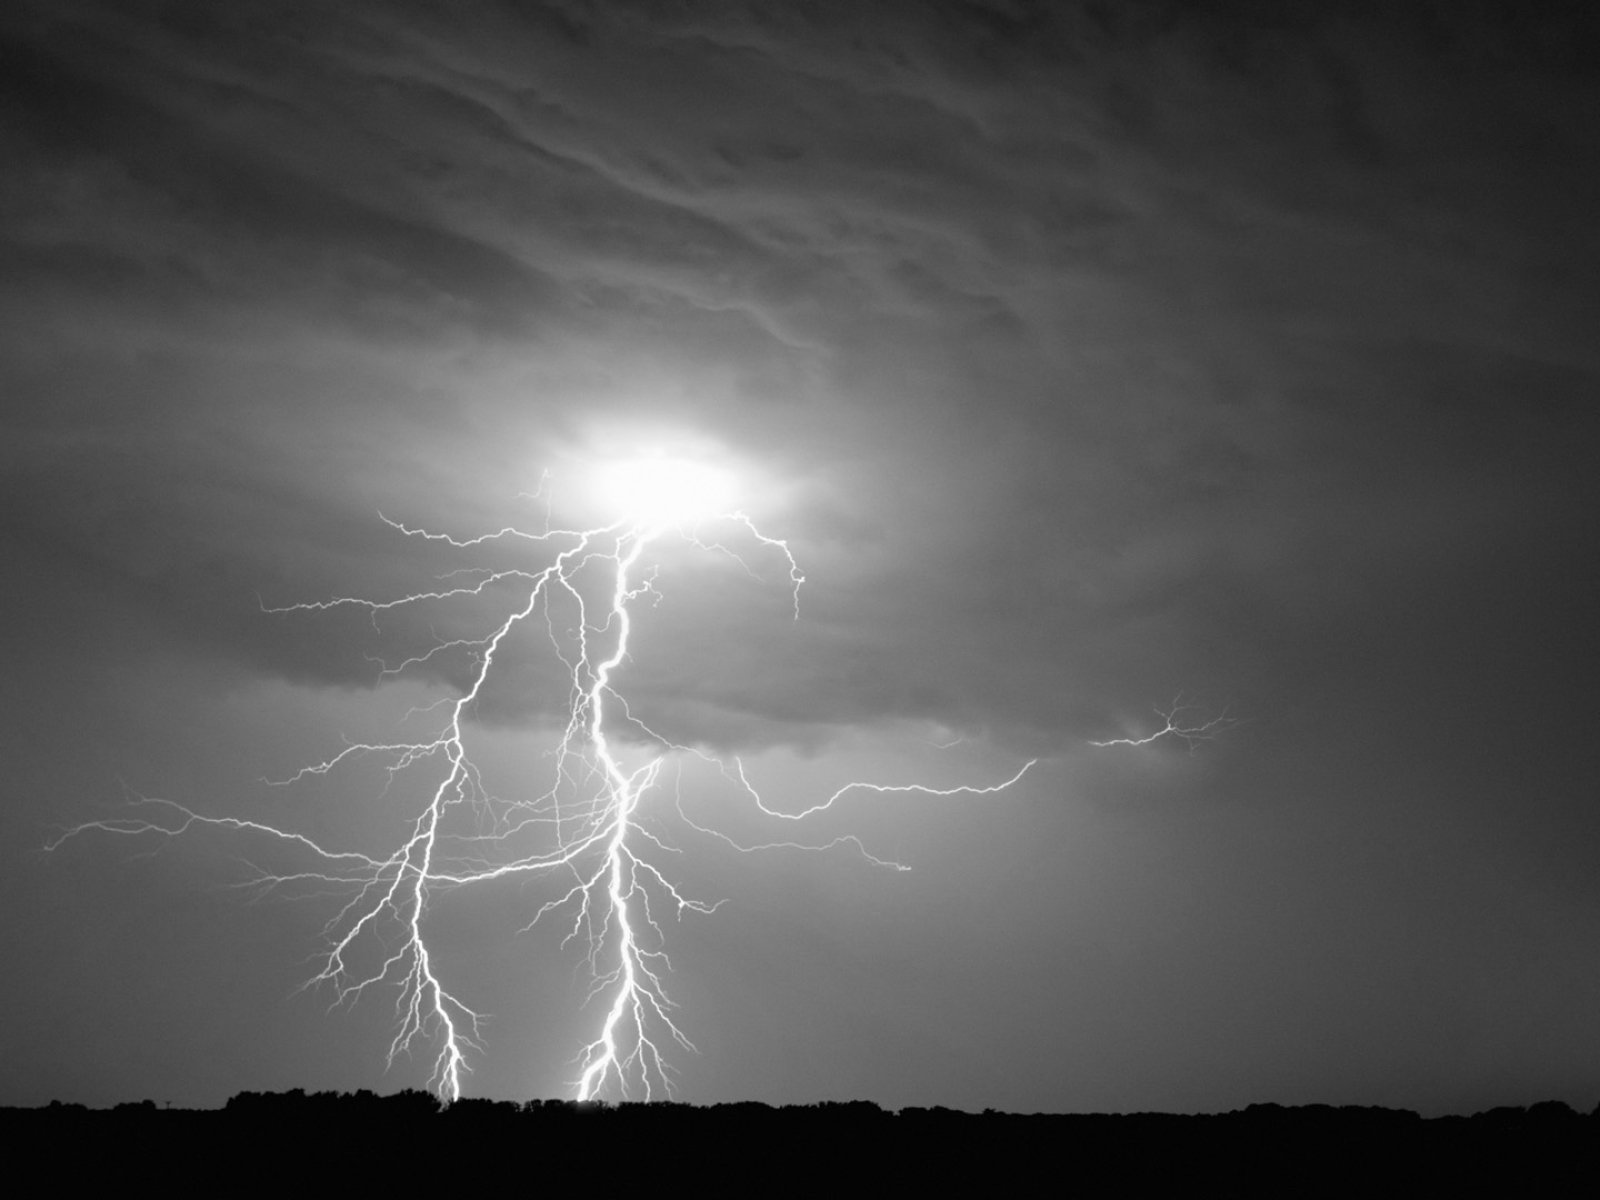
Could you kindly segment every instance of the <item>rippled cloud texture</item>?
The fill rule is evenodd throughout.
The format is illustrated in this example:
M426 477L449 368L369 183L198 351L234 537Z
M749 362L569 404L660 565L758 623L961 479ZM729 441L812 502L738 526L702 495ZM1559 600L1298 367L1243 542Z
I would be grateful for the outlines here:
M709 562L668 561L629 692L658 728L832 788L827 761L953 783L1037 754L1043 770L1007 802L859 805L858 818L916 868L892 879L844 856L717 868L733 904L682 934L686 1028L707 1053L684 1065L686 1099L835 1097L1014 1108L1218 1108L1260 1100L1411 1104L1435 1110L1549 1097L1600 1100L1600 841L1589 762L1600 307L1593 21L1531 23L1496 5L877 3L15 3L0 16L0 475L8 909L7 1100L163 1098L213 1102L242 1087L372 1086L384 1007L329 1018L293 989L319 919L290 905L245 905L227 889L249 847L87 845L42 859L49 827L105 813L130 788L196 804L277 804L312 822L357 802L350 838L377 830L370 788L285 799L250 789L463 682L448 655L385 691L373 660L475 628L473 609L394 619L269 617L264 606L341 594L391 596L462 563L397 536L377 516L464 533L542 518L529 493L549 468L558 504L583 455L668 438L715 446L749 470L752 512L791 543L809 578L796 624L785 592ZM570 957L531 981L539 944L515 936L526 895L439 916L498 1024L484 1091L556 1094L575 1024L517 1006L569 1004ZM533 662L503 676L478 718L511 765L558 698ZM1086 743L1158 728L1152 707L1180 694L1247 719L1201 749L1093 750Z

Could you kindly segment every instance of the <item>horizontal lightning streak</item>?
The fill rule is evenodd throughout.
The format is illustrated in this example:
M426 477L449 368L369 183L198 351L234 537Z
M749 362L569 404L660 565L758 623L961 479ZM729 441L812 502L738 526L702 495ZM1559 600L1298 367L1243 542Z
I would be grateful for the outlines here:
M1166 738L1172 738L1184 741L1192 752L1201 742L1210 740L1242 723L1239 719L1233 718L1225 712L1208 720L1196 721L1185 718L1182 714L1192 711L1195 706L1182 703L1180 696L1165 710L1158 708L1154 710L1163 722L1162 727L1147 735L1089 741L1090 746L1101 748L1124 746L1137 748L1147 746Z

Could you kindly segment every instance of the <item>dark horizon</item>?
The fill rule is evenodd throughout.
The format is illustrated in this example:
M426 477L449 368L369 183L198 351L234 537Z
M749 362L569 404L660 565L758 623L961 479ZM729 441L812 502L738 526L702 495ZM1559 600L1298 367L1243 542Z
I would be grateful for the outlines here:
M1501 1105L1471 1113L1425 1117L1413 1110L1375 1106L1314 1103L1290 1106L1258 1101L1241 1109L1185 1114L1146 1111L1127 1113L1090 1112L1064 1113L961 1109L940 1105L887 1108L866 1100L821 1100L802 1105L776 1105L756 1100L722 1101L701 1105L676 1099L632 1100L537 1098L522 1100L464 1096L454 1101L443 1100L433 1091L414 1089L310 1092L297 1088L277 1093L246 1091L234 1094L218 1107L186 1108L148 1098L97 1108L79 1103L54 1100L45 1105L0 1107L0 1112L23 1118L30 1114L120 1114L132 1116L155 1112L200 1115L224 1113L245 1114L273 1109L309 1111L342 1105L375 1113L380 1109L411 1118L453 1111L485 1117L560 1116L599 1112L641 1115L651 1112L725 1114L740 1116L782 1116L789 1113L812 1113L874 1118L910 1117L1028 1119L1060 1117L1066 1121L1128 1118L1128 1125L1140 1118L1202 1122L1215 1118L1271 1119L1281 1115L1310 1121L1369 1118L1399 1124L1413 1122L1455 1127L1467 1122L1528 1120L1561 1124L1600 1120L1600 1105L1586 1114L1559 1100L1536 1101L1525 1105Z
M392 1171L410 1185L460 1168L453 1157L505 1137L534 1138L562 1150L537 1169L543 1184L656 1182L679 1167L673 1151L688 1144L714 1148L716 1170L760 1173L795 1142L827 1146L832 1153L799 1156L772 1187L795 1195L838 1186L843 1163L854 1186L1011 1187L1069 1171L1080 1190L1224 1186L1233 1195L1339 1195L1448 1188L1585 1196L1592 1190L1589 1163L1600 1107L1585 1117L1559 1101L1428 1120L1408 1111L1355 1107L1252 1105L1247 1109L1209 1116L970 1113L935 1107L885 1110L865 1100L779 1107L748 1101L697 1107L681 1103L460 1100L446 1106L427 1092L304 1094L239 1094L218 1111L181 1111L149 1102L100 1111L58 1104L27 1110L0 1108L8 1133L59 1144L92 1138L116 1162L127 1149L136 1166L174 1153L192 1170L208 1159L221 1167L265 1141L298 1149L275 1161L303 1174L348 1169L353 1138L389 1145L399 1136L429 1153L378 1154L363 1169L364 1180Z
M1065 1112L1223 1112L1259 1103L1365 1105L1445 1115L1558 1099L1587 1114L1600 1102L1600 827L1591 760L1600 422L1600 18L1496 3L1044 3L1010 0L693 4L573 0L312 4L17 0L0 11L0 496L4 958L0 1106L161 1100L209 1108L240 1092L422 1089L434 1058L425 1038L387 1067L396 993L388 984L349 1007L305 984L339 897L303 882L265 894L251 880L306 870L295 846L245 829L55 838L153 796L214 818L269 822L345 853L392 854L427 793L370 761L268 787L360 740L384 744L472 682L467 650L381 673L438 642L477 637L502 595L400 613L263 611L343 596L398 597L487 564L537 570L526 546L469 553L400 533L419 526L460 538L605 510L594 467L662 448L728 469L740 508L794 553L801 596L769 543L740 542L747 568L680 542L653 548L617 696L672 743L741 762L775 808L796 812L854 780L967 792L856 791L802 831L820 853L727 848L790 839L702 759L680 751L641 816L673 881L718 910L664 923L676 1019L699 1052L671 1048L679 1100ZM554 886L526 880L437 889L426 930L438 977L487 1020L465 1065L468 1097L564 1098L603 1009L560 922L524 930ZM560 661L519 641L465 719L488 793L538 791L568 695ZM653 743L614 711L610 729L635 764ZM1212 736L1150 738L1173 709Z

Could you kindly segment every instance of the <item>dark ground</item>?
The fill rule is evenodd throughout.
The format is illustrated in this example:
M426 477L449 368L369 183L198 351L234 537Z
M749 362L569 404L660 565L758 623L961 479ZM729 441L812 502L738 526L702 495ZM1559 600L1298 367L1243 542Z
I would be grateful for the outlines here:
M910 1186L987 1193L1019 1186L1102 1195L1127 1193L1313 1196L1434 1194L1465 1188L1489 1194L1594 1195L1600 1108L1585 1116L1558 1102L1498 1108L1466 1117L1422 1118L1412 1112L1377 1108L1259 1105L1218 1115L1023 1115L908 1108L895 1113L864 1102L810 1106L532 1103L523 1105L467 1099L445 1109L423 1092L380 1097L364 1091L356 1094L239 1094L221 1111L166 1109L149 1102L96 1111L75 1105L0 1110L5 1143L35 1162L56 1164L61 1182L264 1189L320 1192L383 1185L456 1191L512 1188L536 1196L553 1186L609 1196L621 1187L654 1186L671 1193L851 1194Z

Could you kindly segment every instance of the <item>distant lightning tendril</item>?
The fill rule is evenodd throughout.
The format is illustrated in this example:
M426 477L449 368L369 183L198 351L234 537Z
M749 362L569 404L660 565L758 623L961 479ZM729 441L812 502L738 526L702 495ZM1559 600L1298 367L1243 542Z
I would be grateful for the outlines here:
M1213 740L1222 733L1240 724L1240 720L1225 713L1203 720L1185 715L1194 711L1195 706L1183 702L1182 697L1178 697L1165 709L1158 708L1154 711L1163 721L1162 727L1147 735L1116 738L1090 741L1090 745L1101 748L1124 746L1136 748L1147 746L1167 738L1182 740L1192 752L1200 743Z

